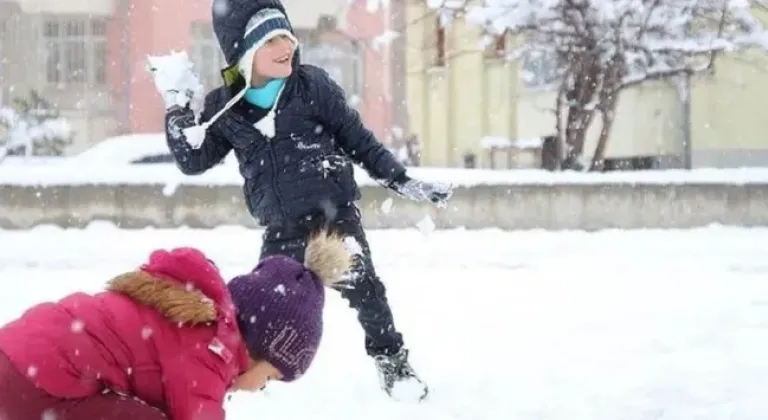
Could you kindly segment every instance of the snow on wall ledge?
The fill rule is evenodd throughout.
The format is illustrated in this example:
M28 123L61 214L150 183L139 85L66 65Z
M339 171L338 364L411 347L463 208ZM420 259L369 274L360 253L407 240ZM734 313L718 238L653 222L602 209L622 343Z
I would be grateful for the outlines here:
M361 206L365 225L370 228L409 228L423 225L427 215L433 220L436 228L568 229L651 228L686 228L714 224L749 226L768 226L768 171L750 170L694 171L688 173L666 172L599 174L550 174L533 171L472 171L477 179L462 179L447 209L438 209L428 204L420 204L397 198L380 186L363 181ZM136 178L100 178L99 182L67 182L45 175L35 179L0 177L0 229L23 229L45 224L52 224L67 228L83 227L94 221L108 221L124 228L170 228L183 226L208 228L225 225L257 226L255 221L247 214L239 182L216 182L216 174L200 177L187 177L169 171L166 178L150 179L147 170L135 173ZM426 179L457 181L461 170L436 172L414 169L410 174ZM483 173L495 174L496 179L480 179Z
M743 184L768 183L768 168L758 168L671 170L597 173L557 172L522 169L506 170L443 168L409 168L408 173L412 177L427 181L450 182L458 186L499 185L616 184L641 184L732 183ZM113 165L83 164L75 160L65 163L33 164L0 164L0 185L27 186L119 185L155 185L159 184L171 186L185 185L194 186L242 186L242 177L238 172L236 163L219 165L199 176L188 176L181 174L174 164L127 165L117 168ZM362 186L378 186L363 170L355 166L355 173L358 184Z

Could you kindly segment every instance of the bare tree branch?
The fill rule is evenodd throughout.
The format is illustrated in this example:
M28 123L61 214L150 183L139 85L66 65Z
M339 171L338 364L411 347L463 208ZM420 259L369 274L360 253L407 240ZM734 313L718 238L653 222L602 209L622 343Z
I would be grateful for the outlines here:
M535 56L547 57L560 79L555 107L558 137L564 141L566 166L577 167L586 133L597 114L601 115L602 129L591 167L598 167L607 143L621 92L642 84L713 71L717 57L753 48L768 49L768 32L761 21L754 14L756 10L768 10L768 0L483 0L476 6L469 6L467 1L444 0L440 7L455 16L464 15L469 22L482 26L487 33L509 32L523 41L523 45L508 55L510 60Z

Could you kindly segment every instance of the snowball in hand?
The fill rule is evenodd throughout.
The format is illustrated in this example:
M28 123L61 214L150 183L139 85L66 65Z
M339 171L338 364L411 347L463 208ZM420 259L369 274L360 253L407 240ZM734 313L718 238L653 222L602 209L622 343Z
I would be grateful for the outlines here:
M171 53L157 56L148 56L149 66L153 76L156 89L161 93L166 101L167 106L175 105L182 106L186 106L190 98L200 98L203 94L203 87L198 77L193 71L193 65L185 51L177 52L172 51ZM175 103L168 103L168 92L179 92L172 101Z

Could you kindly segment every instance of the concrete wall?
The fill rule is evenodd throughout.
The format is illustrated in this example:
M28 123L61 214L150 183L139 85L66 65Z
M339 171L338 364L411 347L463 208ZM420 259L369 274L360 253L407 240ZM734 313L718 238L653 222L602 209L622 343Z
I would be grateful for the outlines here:
M618 183L614 184L522 185L492 185L458 188L448 209L441 209L396 198L390 213L381 212L382 203L391 195L385 189L378 187L363 187L363 199L360 203L366 227L373 228L412 228L428 214L432 217L438 228L562 229L651 228L688 228L716 223L745 226L768 226L768 183L738 184L709 183L676 185ZM151 226L161 228L184 226L206 228L222 225L256 225L246 212L241 189L235 186L210 187L183 185L171 193L164 191L165 185L152 185L18 186L0 185L0 229L23 229L42 224L50 224L73 228L83 227L92 221L110 221L123 228L139 228Z

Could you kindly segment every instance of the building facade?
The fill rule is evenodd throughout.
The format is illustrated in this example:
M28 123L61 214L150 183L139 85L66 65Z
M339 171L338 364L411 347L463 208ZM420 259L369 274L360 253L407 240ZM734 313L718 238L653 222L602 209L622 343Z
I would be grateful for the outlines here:
M502 59L515 40L505 37L483 45L480 28L468 25L460 18L447 25L441 25L439 16L422 1L413 1L406 9L408 47L406 56L407 90L411 130L421 144L423 165L457 167L465 165L467 156L474 156L477 167L493 167L492 159L484 139L507 139L510 143L528 144L528 140L555 134L555 93L546 87L552 74L545 57L527 57L514 61ZM656 156L673 165L680 164L686 121L690 123L693 166L731 167L753 165L768 166L768 126L765 122L761 104L768 85L768 61L763 51L744 55L719 57L714 74L695 78L691 89L689 118L685 117L677 87L674 83L651 83L622 92L605 158L624 159L639 156ZM594 121L584 149L587 158L591 157L596 147L600 123Z
M211 27L211 0L0 0L0 106L8 105L14 97L22 96L34 88L55 105L76 129L76 140L70 152L75 153L105 138L119 134L157 132L163 129L163 107L146 67L146 55L183 50L188 51L205 86L210 89L220 83L219 71L225 64ZM287 11L301 41L303 61L323 66L346 90L350 103L359 110L366 124L384 141L388 139L396 117L392 93L397 86L404 92L404 83L393 81L399 76L391 71L390 46L377 44L377 37L388 28L392 8L369 9L367 0L307 2L299 0L284 0Z

